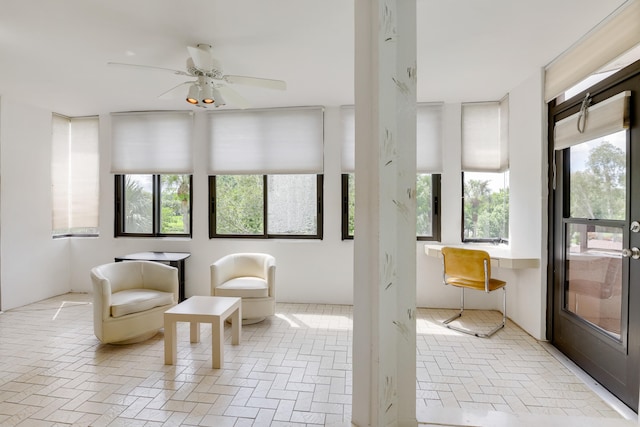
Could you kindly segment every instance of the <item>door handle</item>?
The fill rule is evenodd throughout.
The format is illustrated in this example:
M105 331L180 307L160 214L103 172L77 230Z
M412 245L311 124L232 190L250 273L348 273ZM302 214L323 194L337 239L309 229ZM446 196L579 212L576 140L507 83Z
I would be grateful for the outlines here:
M630 257L634 259L640 259L640 251L637 247L633 247L630 249L626 248L622 250L622 256L625 257Z

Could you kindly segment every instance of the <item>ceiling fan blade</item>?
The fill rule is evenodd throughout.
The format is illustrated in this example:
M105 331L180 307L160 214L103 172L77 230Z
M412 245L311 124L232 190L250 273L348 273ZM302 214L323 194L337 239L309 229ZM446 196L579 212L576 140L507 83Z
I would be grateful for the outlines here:
M286 82L281 80L268 79L244 76L232 75L224 75L223 80L229 83L236 84L248 85L272 89L282 90L286 90Z
M234 90L225 85L221 85L217 87L217 89L227 102L241 109L245 109L250 107L250 103L246 99L240 95Z
M177 89L190 84L196 83L196 81L187 81L182 83L181 83L166 91L159 95L158 99L177 99L180 93ZM181 94L184 98L187 95L184 93Z
M196 68L202 71L211 71L214 67L216 62L213 57L211 51L211 46L202 44L199 44L195 47L187 46L187 48Z
M171 72L176 75L188 76L193 77L189 74L184 71L166 68L153 66L134 64L124 63L112 62L108 62L107 65L116 66L131 67L148 69L152 69Z

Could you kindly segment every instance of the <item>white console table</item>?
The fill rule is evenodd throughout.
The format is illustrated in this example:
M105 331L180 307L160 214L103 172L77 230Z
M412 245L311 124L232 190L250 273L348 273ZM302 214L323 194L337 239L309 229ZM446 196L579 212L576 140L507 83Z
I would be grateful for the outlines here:
M479 249L487 251L491 258L491 265L495 268L514 269L539 268L541 261L537 258L529 258L513 256L510 250L507 248L494 245L474 244L425 244L424 249L426 255L434 257L441 257L441 249L446 246L473 249Z

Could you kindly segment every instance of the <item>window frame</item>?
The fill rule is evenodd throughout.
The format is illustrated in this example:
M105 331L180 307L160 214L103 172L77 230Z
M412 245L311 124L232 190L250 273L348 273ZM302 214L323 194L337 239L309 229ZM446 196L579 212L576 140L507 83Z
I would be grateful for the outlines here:
M292 239L323 240L323 192L324 174L302 174L305 175L316 175L316 198L317 202L316 221L316 234L311 235L287 234L276 234L268 233L268 176L272 174L254 174L263 176L263 234L257 234L248 235L238 234L218 234L216 230L217 225L216 214L217 203L216 194L216 175L209 175L208 179L209 209L209 239L223 238L240 239Z
M342 173L341 178L341 240L353 240L355 235L349 234L349 205L350 201L349 196L349 175L355 175L348 173Z
M163 238L169 237L182 238L192 238L193 228L193 174L172 173L167 174L114 174L115 198L115 212L114 237L140 237ZM189 175L189 187L190 191L189 200L189 233L160 233L161 221L161 199L160 195L161 187L161 176L168 175ZM124 228L125 222L125 213L123 208L125 203L125 177L128 175L152 175L152 233L133 233L125 232Z
M431 173L432 183L431 206L433 214L432 217L432 236L416 235L416 241L440 241L441 235L441 215L440 211L441 183L441 174ZM341 240L353 240L354 236L349 233L349 193L349 173L342 173L341 178ZM416 176L422 173L417 173Z

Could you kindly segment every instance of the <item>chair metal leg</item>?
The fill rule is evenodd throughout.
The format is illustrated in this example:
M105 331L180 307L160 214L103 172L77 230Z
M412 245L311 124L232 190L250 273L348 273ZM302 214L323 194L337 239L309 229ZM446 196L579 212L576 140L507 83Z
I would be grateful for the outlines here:
M502 322L494 327L488 332L484 333L482 332L478 332L452 325L449 323L461 317L464 311L464 288L461 288L461 307L460 311L453 316L441 322L446 326L446 327L453 330L471 335L478 337L484 338L488 338L494 334L499 330L505 327L507 315L506 310L506 287L503 287L503 315Z
M441 322L449 328L453 329L455 329L447 325L449 324L449 323L458 318L461 317L464 311L464 288L460 288L461 290L461 296L460 311L451 317Z

